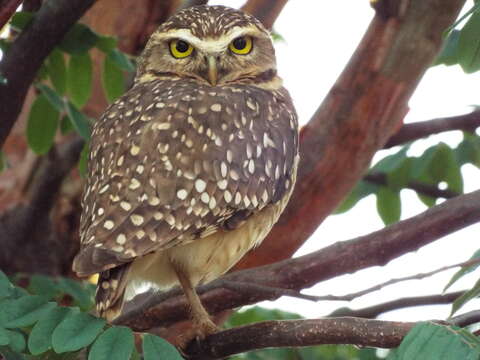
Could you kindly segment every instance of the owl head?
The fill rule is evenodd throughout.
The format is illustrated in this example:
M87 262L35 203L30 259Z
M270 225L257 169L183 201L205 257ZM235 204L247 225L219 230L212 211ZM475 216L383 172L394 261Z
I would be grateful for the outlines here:
M158 78L190 78L212 86L243 82L247 83L264 82L276 78L276 67L275 54L270 34L256 18L239 10L221 6L195 6L180 11L159 27L150 38L140 59L137 74L136 81L140 82Z

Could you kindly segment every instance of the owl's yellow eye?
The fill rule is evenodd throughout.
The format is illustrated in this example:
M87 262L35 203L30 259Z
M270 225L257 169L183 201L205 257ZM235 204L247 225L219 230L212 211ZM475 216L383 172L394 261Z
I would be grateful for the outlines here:
M248 36L242 36L235 39L230 43L229 48L232 52L236 54L245 55L251 52L253 44L252 38Z
M170 51L173 57L178 58L184 58L188 56L193 52L193 48L190 44L185 41L181 40L174 40L170 42Z

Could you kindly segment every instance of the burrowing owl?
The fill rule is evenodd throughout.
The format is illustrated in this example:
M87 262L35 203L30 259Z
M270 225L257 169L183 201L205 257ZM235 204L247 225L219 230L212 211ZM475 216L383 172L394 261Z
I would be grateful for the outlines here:
M201 336L215 329L193 288L198 284L211 281L229 270L242 256L265 238L285 207L294 186L298 156L298 132L297 117L289 95L277 74L274 50L268 31L253 17L238 10L220 6L199 6L180 11L153 34L140 58L134 86L109 107L94 127L92 134L88 178L84 194L81 222L81 250L75 259L73 269L82 276L100 272L96 298L99 314L111 320L118 316L124 302L135 295L141 285L148 284L163 291L180 283L191 306L193 320Z

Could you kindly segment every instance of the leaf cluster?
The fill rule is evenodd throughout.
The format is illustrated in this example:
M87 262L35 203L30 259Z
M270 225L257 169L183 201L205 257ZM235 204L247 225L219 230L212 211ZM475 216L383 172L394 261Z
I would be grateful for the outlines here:
M107 325L105 321L89 314L93 304L93 290L91 285L85 285L66 278L54 279L39 275L31 276L27 290L14 285L3 272L0 272L0 354L7 360L48 359L76 359L81 353L88 354L88 360L127 359L142 359L149 360L158 359L159 354L164 360L178 360L183 359L176 349L165 340L151 334L142 335L142 356L135 347L135 335L129 328ZM60 306L55 300L64 298L66 293L72 297L75 306Z
M358 183L335 211L336 215L348 211L362 199L372 194L376 196L378 214L386 225L399 221L401 217L401 200L400 193L402 189L411 188L412 183L431 186L435 190L446 184L446 189L456 194L463 194L463 179L461 171L461 166L468 163L480 168L480 137L474 133L464 132L462 141L454 148L442 142L429 147L419 156L408 156L409 145L404 146L397 152L382 159L369 169L367 174L383 174L387 182L382 185L369 181L367 176ZM440 198L427 195L415 189L419 200L429 207L434 206Z

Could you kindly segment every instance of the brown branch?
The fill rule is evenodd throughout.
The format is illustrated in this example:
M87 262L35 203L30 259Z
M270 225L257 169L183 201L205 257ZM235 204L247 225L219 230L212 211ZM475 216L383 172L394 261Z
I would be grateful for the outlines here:
M280 14L282 10L286 4L288 0L248 0L242 8L242 10L253 15L262 22L263 25L268 29L272 29L274 23Z
M6 84L0 84L0 125L0 147L3 145L13 126L21 109L28 89L42 63L55 46L59 43L70 28L96 0L72 0L66 1L52 0L45 1L33 20L20 34L0 62L0 74L7 79Z
M297 347L331 344L351 344L364 347L393 348L398 347L403 339L416 323L372 320L363 318L347 317L336 317L332 318L297 320L265 321L226 330L209 336L205 340L190 343L186 351L189 359L202 360L208 360L221 359L236 354L268 348ZM431 322L440 325L468 326L480 321L480 311L473 311L451 319L447 322L435 320Z
M67 143L53 148L45 157L41 158L40 162L29 189L26 204L20 204L0 216L0 243L2 247L0 254L0 268L10 273L19 271L26 272L39 272L57 275L65 256L62 252L63 247L53 244L56 240L50 219L52 209L55 204L61 184L70 171L77 164L84 143L83 139L78 137ZM22 250L22 257L15 256L20 246Z
M435 119L406 124L388 140L384 147L385 149L432 135L448 131L458 130L474 132L476 128L480 127L480 110L476 110L470 113L462 115Z
M266 321L230 329L211 335L199 342L192 342L186 352L191 359L200 360L207 360L220 359L239 353L273 347L293 347L329 344L354 344L360 346L387 348L397 347L403 338L416 323L404 322L383 321L345 317L340 318L297 320Z
M221 282L225 280L229 281L259 284L271 287L299 290L310 287L317 283L337 276L373 266L385 265L391 260L409 252L414 251L450 233L480 221L480 190L466 195L462 195L433 207L418 215L375 232L352 240L338 242L323 249L301 257L286 260L273 264L230 274L199 289L203 303L211 314L266 300L274 300L280 296L275 294L249 292L243 293L221 288ZM155 326L166 326L178 321L187 319L187 303L177 290L169 293L159 293L144 300L136 299L126 307L125 312L116 322L141 331Z
M260 247L244 258L237 268L247 268L275 262L289 257L306 241L319 225L337 206L364 174L375 152L382 147L399 127L408 108L407 103L418 83L440 49L442 42L442 33L456 18L465 0L434 0L414 1L400 0L398 9L403 10L386 19L383 15L375 16L351 60L313 117L301 132L301 159L294 193L280 220Z
M413 190L420 194L428 196L434 198L442 198L449 199L455 197L460 194L451 190L438 188L438 186L432 185L427 184L416 181L411 181L406 184L404 188ZM383 173L376 172L370 173L364 176L363 180L367 181L371 183L384 186L388 185L387 174Z
M332 317L347 316L365 318L375 318L384 313L391 311L409 307L429 305L450 304L466 291L459 291L446 294L439 294L423 296L401 298L371 306L359 309L351 309L346 307L337 309L328 316Z
M2 29L12 16L15 12L15 10L19 7L22 2L22 0L0 0L0 29Z
M382 289L385 287L401 282L413 280L420 280L432 276L441 272L449 270L456 267L466 267L478 264L480 263L480 259L472 259L459 263L442 267L428 272L423 273L419 273L412 275L399 278L395 278L373 286L363 290L344 295L338 296L334 295L318 296L316 300L343 301L350 301L352 300Z
M186 0L188 1L184 1L179 7L178 10L194 6L204 5L208 4L208 0Z

